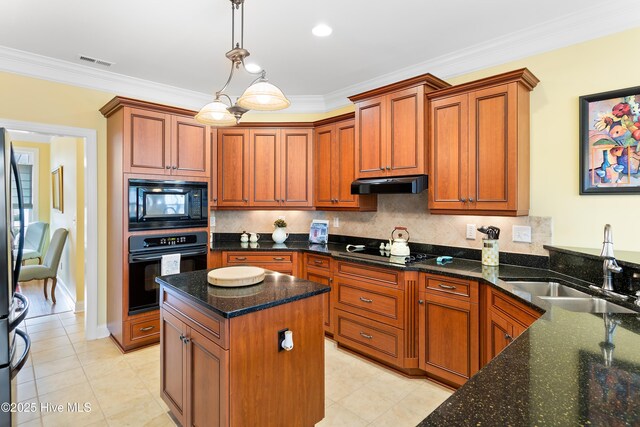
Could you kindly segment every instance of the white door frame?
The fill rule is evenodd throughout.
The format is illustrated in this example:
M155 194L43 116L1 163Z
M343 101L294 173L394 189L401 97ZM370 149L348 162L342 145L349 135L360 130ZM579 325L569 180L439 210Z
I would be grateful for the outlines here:
M97 131L94 129L80 128L32 122L18 121L0 118L0 126L12 130L30 131L55 136L63 136L84 138L84 179L85 185L84 189L85 211L84 219L85 225L84 241L85 259L84 279L85 283L84 290L85 316L85 337L89 340L108 336L108 331L105 324L100 326L98 318L98 203L97 195L98 191L97 164Z

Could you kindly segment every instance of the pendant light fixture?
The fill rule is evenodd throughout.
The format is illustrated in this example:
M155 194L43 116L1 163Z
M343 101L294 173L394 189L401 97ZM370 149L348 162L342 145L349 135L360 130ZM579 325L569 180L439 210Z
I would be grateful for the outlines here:
M215 93L214 101L204 106L195 117L198 122L212 126L232 126L238 124L243 114L250 110L271 111L287 108L291 103L279 88L268 82L265 71L251 72L246 69L244 61L250 54L243 46L244 26L244 0L230 0L232 7L232 49L226 53L226 57L231 61L231 70L227 81L221 89ZM259 75L244 92L235 104L225 92L233 77L234 71L241 66L250 74ZM236 13L240 13L240 41L236 43L235 34L235 19ZM228 101L228 106L223 100Z

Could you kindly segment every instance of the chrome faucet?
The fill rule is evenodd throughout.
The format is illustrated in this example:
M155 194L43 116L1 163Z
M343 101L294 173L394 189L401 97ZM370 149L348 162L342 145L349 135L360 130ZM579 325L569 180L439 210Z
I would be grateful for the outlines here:
M613 251L612 233L610 224L606 224L604 230L604 240L600 257L604 258L603 265L603 282L602 289L609 292L613 292L613 282L612 273L618 273L622 272L622 268L617 263Z

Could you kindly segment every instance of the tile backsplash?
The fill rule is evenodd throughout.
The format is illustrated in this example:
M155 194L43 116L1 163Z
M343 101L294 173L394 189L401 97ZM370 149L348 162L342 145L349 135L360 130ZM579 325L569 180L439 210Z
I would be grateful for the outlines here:
M217 232L242 232L243 230L267 234L273 230L273 222L283 215L288 225L288 231L294 233L307 233L312 219L325 219L330 221L330 234L358 236L386 240L395 226L399 225L408 227L411 241L447 246L481 249L482 234L478 232L475 240L466 240L466 224L475 224L476 228L485 225L493 225L501 228L500 243L500 251L538 255L548 255L543 245L552 243L552 219L548 217L499 217L448 215L431 215L427 208L427 192L420 194L378 195L378 212L310 211L212 211L217 226L211 230ZM532 243L512 242L512 225L531 226ZM339 227L333 227L335 217L339 220Z

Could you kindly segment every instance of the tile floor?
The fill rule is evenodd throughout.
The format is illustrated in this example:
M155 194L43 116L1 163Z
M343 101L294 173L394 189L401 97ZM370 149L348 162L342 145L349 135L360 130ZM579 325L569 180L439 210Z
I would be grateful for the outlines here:
M32 340L31 357L16 378L18 401L31 404L40 409L43 404L62 404L66 410L62 412L42 410L18 413L18 426L175 426L167 413L168 409L159 396L159 347L155 346L123 355L109 338L92 341L84 341L83 317L69 312L50 316L28 319L25 327ZM391 426L395 427L414 426L450 395L451 391L425 380L408 379L337 348L334 342L326 340L326 356L325 419L317 426ZM91 405L91 411L82 413L66 411L68 402Z

